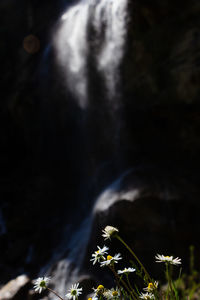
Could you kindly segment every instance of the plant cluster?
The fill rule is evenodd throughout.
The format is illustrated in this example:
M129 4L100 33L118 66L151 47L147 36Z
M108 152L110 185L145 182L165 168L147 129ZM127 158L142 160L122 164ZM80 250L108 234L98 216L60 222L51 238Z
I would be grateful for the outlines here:
M200 285L195 280L195 276L198 277L193 265L194 261L193 255L191 255L191 274L189 277L181 276L181 269L179 273L179 276L175 281L172 277L173 266L181 266L181 259L170 256L166 256L158 254L155 257L156 263L163 263L165 266L165 274L167 282L165 286L159 286L159 282L151 277L142 263L135 253L119 235L119 230L112 226L106 226L102 235L105 240L115 238L119 240L131 254L134 259L134 265L129 266L119 271L116 267L117 264L122 258L120 253L111 256L108 247L104 245L102 248L98 246L96 251L92 254L92 258L90 260L94 266L97 262L102 267L107 267L112 271L115 280L116 286L110 289L107 288L100 284L95 288L93 288L92 296L87 300L137 300L141 299L152 300L181 300L200 299L193 297L198 290L200 290ZM60 299L63 300L65 299L59 295L49 287L50 277L40 277L35 282L34 290L40 293L45 289L49 290ZM68 299L78 300L78 298L82 293L82 289L77 282L77 284L72 285L65 296ZM136 285L135 281L128 278L133 275L138 277L144 287L141 292L140 288ZM189 280L189 284L185 284Z

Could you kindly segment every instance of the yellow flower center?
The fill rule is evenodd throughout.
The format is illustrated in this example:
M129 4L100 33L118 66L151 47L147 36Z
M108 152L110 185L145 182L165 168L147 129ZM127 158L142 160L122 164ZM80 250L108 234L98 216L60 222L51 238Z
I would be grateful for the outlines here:
M149 283L148 286L149 291L150 290L154 287L153 283Z
M171 257L168 256L166 256L164 257L169 259Z
M114 297L118 296L118 292L117 291L113 291L112 294Z
M99 254L99 250L95 252L97 253L98 254Z
M89 299L88 297L88 300L92 300L91 296Z
M105 288L104 287L103 285L99 285L97 288L97 290L101 290Z
M110 255L108 255L107 258L107 260L111 260L113 257Z

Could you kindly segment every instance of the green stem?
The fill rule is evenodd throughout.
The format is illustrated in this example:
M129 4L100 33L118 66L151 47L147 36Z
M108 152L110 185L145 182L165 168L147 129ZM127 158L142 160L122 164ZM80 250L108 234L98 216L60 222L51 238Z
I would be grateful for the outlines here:
M135 298L135 297L132 293L132 292L127 285L123 279L120 279L119 275L117 274L114 268L114 267L109 266L109 267L114 274L115 277L118 282L120 282L121 281L124 286L129 293L133 298L135 300L136 299L137 300L137 298Z
M59 299L64 300L61 296L59 296L56 292L51 289L52 288L47 287L47 289L59 298Z
M171 294L173 295L174 293L172 286L171 277L169 270L169 265L170 264L166 263L166 274L169 286Z
M129 280L128 275L127 273L126 276L128 284L129 287L132 292L133 294L134 292L134 294L137 298L138 300L138 296L134 289L132 287Z
M123 244L133 256L139 264L143 270L148 279L148 282L151 282L152 281L150 276L146 269L141 262L134 252L132 250L125 242L118 234L116 234L116 238L121 242L123 243Z
M122 300L122 294L119 280L118 276L113 265L113 268L111 265L110 268L114 274L115 278L116 278L116 282L120 292L120 300Z
M166 278L168 283L167 290L167 296L166 294L167 298L168 300L169 291L170 285L169 284L169 280L168 267L168 263L166 263Z

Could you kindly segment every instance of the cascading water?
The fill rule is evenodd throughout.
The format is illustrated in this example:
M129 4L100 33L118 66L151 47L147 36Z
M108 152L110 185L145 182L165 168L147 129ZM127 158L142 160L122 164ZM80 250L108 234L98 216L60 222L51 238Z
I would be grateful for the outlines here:
M116 96L117 88L117 84L119 81L119 73L118 69L123 56L126 33L127 13L127 1L120 0L118 1L114 0L110 1L104 0L97 5L94 18L94 24L95 28L98 33L98 36L101 36L102 27L105 26L105 35L102 49L99 53L97 60L98 69L103 73L105 77L109 95L109 98L112 98Z
M83 0L78 3L67 10L62 16L57 29L54 35L53 41L57 56L57 61L59 68L62 72L66 81L67 89L72 93L78 104L83 109L87 109L89 102L88 87L90 79L88 69L89 68L88 59L91 52L91 44L95 46L95 51L92 55L96 63L96 70L102 78L107 89L107 93L108 99L114 99L119 91L117 87L119 83L119 68L123 55L126 35L127 9L128 0ZM66 291L69 284L74 282L77 275L77 271L84 253L84 248L86 248L93 218L92 211L82 224L79 229L72 234L68 229L73 237L69 238L69 232L66 234L67 242L64 238L62 244L57 250L51 262L46 267L41 270L41 276L45 274L54 277L53 282L57 291L63 295ZM48 297L52 300L56 299L51 293Z
M58 63L62 69L66 79L67 87L76 98L81 108L86 108L88 103L88 58L91 41L94 44L98 45L95 55L96 61L96 69L101 73L104 78L108 93L108 98L114 98L117 93L117 86L119 82L119 70L120 63L123 57L124 47L126 35L127 13L128 0L82 0L77 4L68 9L62 16L56 33L55 34L54 43L57 53ZM88 37L88 27L92 27L94 36Z
M56 291L63 296L66 294L68 287L72 284L77 280L79 268L78 268L81 263L87 244L90 233L91 226L92 220L91 215L80 224L80 228L78 230L73 232L71 226L67 225L63 233L63 237L62 242L54 252L54 254L51 260L47 265L40 270L40 276L47 275L52 277L52 282ZM57 300L57 296L56 298L51 292L48 297L49 300ZM69 234L72 230L73 233L70 239Z

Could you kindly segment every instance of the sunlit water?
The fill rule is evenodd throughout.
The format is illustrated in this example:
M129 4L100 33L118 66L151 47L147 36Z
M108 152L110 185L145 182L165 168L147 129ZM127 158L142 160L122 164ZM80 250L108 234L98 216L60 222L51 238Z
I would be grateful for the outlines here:
M54 252L53 256L49 263L40 270L40 276L49 276L52 278L51 283L53 284L53 288L57 293L65 298L64 295L66 295L67 291L72 284L76 283L78 277L79 267L82 261L88 241L90 234L92 219L92 214L89 217L82 221L79 228L73 232L70 225L66 226L66 230L63 234L63 238L62 242ZM48 297L49 300L57 300L57 297L51 293L50 293ZM71 231L71 237L68 236Z
M127 19L127 10L128 0L82 0L70 7L63 13L53 34L53 42L59 68L63 75L64 83L66 87L72 94L81 108L86 109L89 103L88 88L90 81L88 66L88 59L91 54L91 49L95 51L92 54L96 68L105 85L108 99L114 100L119 92L118 86L120 81L119 68L123 57L126 39ZM73 232L67 224L66 234L63 237L62 244L54 251L54 255L51 260L41 271L40 276L48 275L52 276L52 280L56 290L60 295L64 296L71 283L75 283L77 278L79 267L84 256L90 234L93 219L96 209L98 209L99 200L92 212L87 214L90 216L82 223L78 229ZM47 299L53 300L57 298L51 293ZM102 202L107 202L110 191L104 196L107 200ZM112 192L117 193L113 185Z
M119 68L123 55L126 36L127 12L127 0L82 0L77 4L69 8L62 16L57 30L54 34L54 45L56 50L58 63L66 80L67 87L76 98L81 108L86 108L88 103L88 85L89 81L88 70L88 56L91 43L98 45L98 49L94 53L96 61L96 69L104 78L107 89L108 98L115 98L117 91L117 86L119 82ZM93 36L88 37L88 31L89 25L93 30Z
M132 169L130 169L125 172L121 174L121 176L104 190L96 200L93 208L88 217L81 223L79 228L73 231L70 225L66 226L66 230L63 234L62 242L54 252L54 254L52 258L46 266L42 268L39 275L42 276L51 276L52 280L51 281L53 285L53 289L57 291L59 295L63 296L66 295L68 290L71 285L78 282L79 276L80 267L84 258L85 260L86 251L90 237L93 222L96 215L97 214L102 211L106 211L115 203L121 199L129 201L134 201L138 197L139 193L137 189L133 189L123 188L123 183L126 178L132 171ZM48 297L49 300L57 300L56 296L50 293ZM91 258L92 252L87 258L89 263ZM69 234L71 231L71 238L69 238ZM92 262L91 267L92 269Z
M132 202L139 197L139 190L135 188L136 189L133 188L129 189L128 187L126 188L123 187L123 183L126 179L129 174L131 174L131 173L133 169L130 169L120 175L120 177L109 186L100 194L95 203L93 213L95 214L101 211L106 211L115 203L121 200L122 199L126 201L130 201Z

